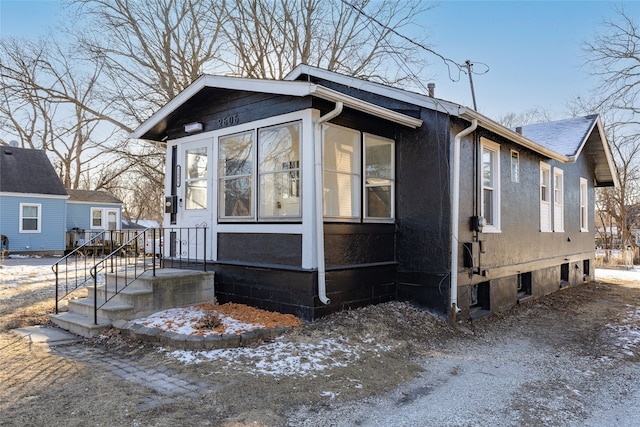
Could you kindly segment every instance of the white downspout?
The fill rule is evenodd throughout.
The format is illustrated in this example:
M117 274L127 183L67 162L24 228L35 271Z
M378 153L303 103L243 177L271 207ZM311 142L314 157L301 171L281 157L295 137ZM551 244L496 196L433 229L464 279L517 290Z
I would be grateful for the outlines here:
M339 115L343 109L343 102L337 101L334 109L318 119L317 124L319 129L320 140L315 141L314 154L315 176L315 180L316 238L316 246L318 270L318 291L319 299L324 305L329 305L331 301L326 294L326 277L324 247L324 228L323 205L323 179L322 156L322 131L321 124Z
M474 131L477 127L477 119L473 119L471 124L472 125L455 135L454 141L452 163L453 175L451 201L452 206L451 221L451 266L450 270L451 278L451 288L450 292L451 300L451 319L455 322L455 316L460 310L457 303L458 297L458 250L459 244L458 239L460 179L460 149L461 139Z

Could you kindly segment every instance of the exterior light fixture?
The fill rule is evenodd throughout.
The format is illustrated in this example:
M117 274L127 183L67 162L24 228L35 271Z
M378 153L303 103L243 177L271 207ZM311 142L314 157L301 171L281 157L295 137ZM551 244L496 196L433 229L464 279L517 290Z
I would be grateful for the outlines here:
M192 122L194 123L189 123L184 125L184 129L186 133L190 133L199 132L203 130L203 123L199 122Z

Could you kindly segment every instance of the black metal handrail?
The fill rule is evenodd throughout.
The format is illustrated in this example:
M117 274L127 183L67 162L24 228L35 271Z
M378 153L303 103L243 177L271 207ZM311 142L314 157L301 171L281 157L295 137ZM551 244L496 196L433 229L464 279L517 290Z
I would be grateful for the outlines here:
M74 249L55 263L52 267L53 272L55 276L55 313L59 314L59 302L64 298L84 285L90 278L89 270L95 263L95 261L100 254L99 250L101 247L104 255L104 244L99 243L105 241L105 235L114 231L102 231L95 234L88 240L78 246L74 244ZM61 285L64 285L64 292L60 296ZM64 276L64 284L60 283L62 273ZM109 240L113 242L113 234L112 234ZM85 261L79 264L79 260ZM64 270L61 272L61 266Z
M94 323L98 324L98 310L147 271L152 270L152 276L156 277L156 269L163 268L165 261L171 261L171 267L194 269L200 266L206 271L207 247L206 243L207 227L196 227L194 228L181 228L147 229L98 261L90 270L90 274L93 279ZM123 248L135 242L139 242L141 238L144 243L144 255L151 255L151 262L146 257L142 257L142 266L137 259L131 260L129 256L125 251L123 256ZM108 269L113 276L114 287L109 290L109 280L105 280L103 291L104 298L99 301L98 296L98 275ZM120 279L123 279L123 285L119 287ZM166 247L165 243L170 243Z

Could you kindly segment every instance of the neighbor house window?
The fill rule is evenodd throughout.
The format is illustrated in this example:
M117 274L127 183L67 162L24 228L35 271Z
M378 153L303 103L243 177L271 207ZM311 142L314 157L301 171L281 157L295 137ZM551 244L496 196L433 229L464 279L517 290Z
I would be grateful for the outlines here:
M511 150L511 181L514 182L519 182L519 152L514 150Z
M540 165L540 231L545 232L552 232L551 211L551 194L550 183L551 169L548 164L541 162Z
M564 213L563 202L564 198L563 193L563 170L554 167L554 198L553 202L554 208L554 232L564 232Z
M395 178L394 160L395 144L393 140L334 125L324 125L323 130L324 163L323 210L325 217L348 220L388 221L394 218Z
M20 224L19 231L22 233L39 233L41 230L41 204L32 204L20 203Z
M186 165L185 172L186 199L185 208L189 210L207 209L207 170L208 166L207 147L200 147L186 150L185 157L185 161Z
M580 199L579 201L580 205L580 230L584 232L588 231L588 191L587 180L584 178L580 178L580 191L579 195Z
M394 217L394 207L393 203L394 197L394 141L369 134L364 134L364 173L365 177L364 182L364 217L372 219L387 219Z
M500 146L497 144L486 139L481 138L482 152L482 189L481 202L482 210L481 215L486 221L486 225L483 230L485 232L500 232Z
M293 122L220 137L218 141L219 152L218 154L219 218L225 220L256 220L256 206L259 220L269 220L295 218L301 218L300 142L301 122ZM256 181L259 188L256 194Z
M99 208L91 208L91 228L103 228L103 209Z

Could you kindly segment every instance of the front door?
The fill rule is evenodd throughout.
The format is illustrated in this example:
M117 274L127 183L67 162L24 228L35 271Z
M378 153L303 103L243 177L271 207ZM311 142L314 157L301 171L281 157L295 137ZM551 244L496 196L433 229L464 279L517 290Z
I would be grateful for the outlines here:
M186 143L179 146L180 153L178 163L178 203L177 224L180 228L176 230L174 235L169 236L169 247L165 249L165 253L170 251L169 255L192 259L203 259L205 247L209 246L209 242L205 242L205 234L204 228L208 228L206 235L208 241L211 236L212 221L215 204L212 198L212 182L211 175L212 149L211 138L201 140ZM210 258L211 248L207 248L207 258Z

